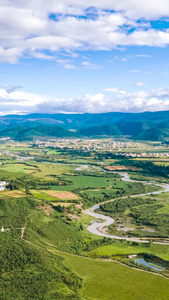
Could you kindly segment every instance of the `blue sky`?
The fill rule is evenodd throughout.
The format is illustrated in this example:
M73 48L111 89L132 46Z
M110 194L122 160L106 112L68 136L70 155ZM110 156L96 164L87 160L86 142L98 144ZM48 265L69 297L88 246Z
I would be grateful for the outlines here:
M0 114L43 112L54 113L60 112L71 113L95 113L115 111L133 112L169 110L169 0L146 1L124 0L84 0L80 1L76 0L40 0L36 1L30 0L3 0L0 4Z

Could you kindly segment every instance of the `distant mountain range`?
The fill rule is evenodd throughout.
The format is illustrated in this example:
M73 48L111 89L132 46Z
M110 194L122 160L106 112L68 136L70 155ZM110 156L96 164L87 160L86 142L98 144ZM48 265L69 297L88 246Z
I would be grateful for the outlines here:
M40 114L18 115L11 115L0 117L0 137L10 137L16 140L28 140L39 137L89 137L112 136L127 136L135 140L167 141L169 141L169 111L160 111L160 112L128 113L117 113L119 112L96 114Z

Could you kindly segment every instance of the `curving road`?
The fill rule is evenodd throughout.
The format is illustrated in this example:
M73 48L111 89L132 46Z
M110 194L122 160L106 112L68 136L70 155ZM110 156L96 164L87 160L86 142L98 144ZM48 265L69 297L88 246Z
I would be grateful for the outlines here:
M99 236L108 237L113 239L117 239L121 240L124 239L130 241L134 241L138 242L149 243L149 241L145 239L133 238L125 237L121 237L114 235L107 234L104 228L114 223L115 221L114 219L108 216L102 215L104 214L95 213L94 211L100 207L100 205L108 202L112 202L116 200L117 199L127 198L128 196L123 196L125 197L116 198L111 200L105 201L99 204L95 205L91 208L84 211L85 214L95 217L96 221L89 226L87 228L88 231ZM156 191L154 192L129 196L131 197L140 197L153 194L155 195L166 192L169 192L169 184L157 184L153 182L147 183L149 182L144 182L145 184L154 185L159 186L157 187L161 187L164 189L161 191ZM140 182L135 180L131 180L128 174L129 173L120 173L121 176L123 181L134 182ZM153 242L156 244L162 244L169 245L169 243L167 243ZM101 223L100 224L97 220L100 219L105 220Z

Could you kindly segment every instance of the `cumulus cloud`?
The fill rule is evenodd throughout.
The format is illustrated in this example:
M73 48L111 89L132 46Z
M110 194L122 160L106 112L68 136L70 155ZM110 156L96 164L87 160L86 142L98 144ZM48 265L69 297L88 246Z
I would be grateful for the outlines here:
M72 98L66 100L64 99L56 99L48 102L44 102L37 105L34 109L36 111L44 113L48 111L49 113L60 112L92 113L113 112L111 111L118 112L139 112L148 111L169 110L169 89L163 90L161 89L156 91L150 92L141 91L134 93L118 93L115 95L105 95L104 93L90 94L83 95L85 96L81 98L76 98L72 99Z
M0 89L0 115L4 115L14 113L19 113L19 114L36 112L45 113L90 113L117 112L137 112L150 111L169 110L169 89L163 89L153 90L148 92L146 91L130 92L124 91L118 88L107 88L102 92L94 94L87 94L81 97L64 99L56 98L49 96L45 97L41 95L28 93L24 91L13 91L12 93L8 93L5 89Z
M168 0L156 0L155 2L152 0L147 1L147 0L138 1L134 0L103 0L97 1L99 0L91 0L89 5L89 0L57 0L59 1L51 0L46 1L42 0L33 1L35 0L24 0L20 1L16 0L3 0L2 2L4 6L8 6L13 7L31 9L44 14L49 11L49 7L51 12L53 11L59 13L63 13L77 15L81 15L84 11L90 7L90 11L94 11L94 8L99 9L106 9L122 11L126 11L130 15L140 17L154 18L162 16L169 16L169 5Z
M17 89L23 88L19 86L13 86L13 87L6 85L6 89L0 89L0 115L4 115L14 113L25 113L29 112L33 110L35 106L46 101L47 101L48 98L43 96L26 92L18 90Z
M56 58L56 52L63 50L75 57L76 51L87 50L110 50L119 46L128 46L132 45L141 46L156 46L163 47L169 44L169 29L159 30L151 28L149 21L155 19L169 15L169 0L148 0L137 1L133 0L102 0L98 1L94 0L89 1L85 0L48 0L47 2L43 0L25 0L21 1L15 0L3 0L0 4L0 62L8 62L12 64L17 63L20 57L35 57L41 59L52 60ZM148 57L148 55L137 55L141 57ZM45 53L46 50L50 51L51 55ZM123 59L124 63L127 60Z

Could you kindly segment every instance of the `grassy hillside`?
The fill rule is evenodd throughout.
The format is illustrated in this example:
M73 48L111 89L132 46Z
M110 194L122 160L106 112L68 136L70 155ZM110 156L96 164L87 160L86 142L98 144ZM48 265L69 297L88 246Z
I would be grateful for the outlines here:
M14 128L7 130L1 132L1 137L9 137L16 140L27 140L39 137L74 137L75 135L75 133L71 131L69 131L61 127L57 126L38 126L31 128L25 128L21 126L21 127Z
M27 231L27 226L31 227L26 235L31 237L36 243L45 232L40 228L40 220L43 220L43 224L46 224L44 220L45 216L42 211L35 210L37 204L33 198L27 197L28 198L10 199L0 199L0 225L5 227L5 232L0 232L0 237L1 241L0 246L0 299L6 300L21 299L25 300L32 299L44 299L48 300L55 299L81 299L78 295L82 284L81 279L76 276L72 271L67 269L62 263L62 259L57 256L55 257L46 250L28 241L23 238L23 227ZM58 226L62 229L62 239L69 237L71 244L72 240L72 236L75 237L76 230L72 231L72 235L61 220L60 221L59 226L56 219L55 231L59 233ZM54 231L50 227L45 229L50 231L54 236ZM55 236L54 238L60 242L60 240ZM36 223L33 222L36 215ZM46 219L49 223L50 218ZM31 226L28 223L30 222Z
M164 300L168 299L169 295L169 287L168 280L158 276L153 275L149 273L133 270L116 262L92 260L88 258L84 258L75 256L69 254L61 253L57 251L52 251L52 252L65 258L64 264L69 267L76 273L76 275L84 279L84 284L82 294L86 300L105 300L109 299L132 300L138 299L136 300Z

